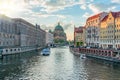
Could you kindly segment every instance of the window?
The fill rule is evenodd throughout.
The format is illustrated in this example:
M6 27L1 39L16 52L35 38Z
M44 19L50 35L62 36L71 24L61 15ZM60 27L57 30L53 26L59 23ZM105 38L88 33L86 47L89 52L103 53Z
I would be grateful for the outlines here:
M3 45L5 45L5 42L3 42Z
M20 49L17 50L20 51Z
M5 51L8 52L8 50Z
M6 42L7 45L10 43Z
M12 35L10 35L10 38L12 38Z
M12 49L9 50L12 51Z

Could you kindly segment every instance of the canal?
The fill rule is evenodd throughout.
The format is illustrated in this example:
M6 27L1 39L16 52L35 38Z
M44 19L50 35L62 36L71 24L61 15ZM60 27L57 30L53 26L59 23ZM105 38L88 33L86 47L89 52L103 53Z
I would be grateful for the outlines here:
M62 47L58 48L51 48L51 54L48 56L43 56L39 53L41 52L29 52L17 55L13 55L5 56L3 60L0 60L0 80L120 80L120 67L119 65L115 65L111 63L101 61L93 59L88 58L84 59L80 59L80 57L74 55L70 52L68 47Z

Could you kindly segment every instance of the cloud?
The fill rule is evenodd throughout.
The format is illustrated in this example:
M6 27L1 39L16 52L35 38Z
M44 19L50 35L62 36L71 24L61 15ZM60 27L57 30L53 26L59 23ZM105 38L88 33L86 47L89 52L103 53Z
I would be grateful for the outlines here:
M65 7L74 5L75 2L73 0L67 1L69 0L26 0L25 2L32 6L37 6L42 7L42 10L40 11L44 11L48 13L54 12L65 8Z
M68 30L70 28L74 27L74 24L72 23L68 23L63 25L64 30Z
M72 6L76 4L77 3L73 1L61 0L48 0L50 1L46 1L44 4L43 6L42 4L43 10L41 11L44 11L48 13L54 12L59 10L63 10L65 8L69 6Z
M85 9L85 5L84 4L88 3L93 1L94 0L90 0L89 2L86 0L25 0L25 3L27 3L32 6L37 6L42 7L42 10L40 10L48 13L51 13L57 11L65 9L67 7L68 7L80 4L81 6L82 4L81 8L84 9Z
M14 16L15 14L19 14L25 11L28 11L29 6L26 4L25 4L23 0L20 1L16 0L11 0L13 1L9 0L0 0L0 13L11 16Z
M66 16L58 14L46 14L38 13L36 16L47 18L48 17L57 17L63 19L67 18L66 17Z
M90 10L92 10L93 13L97 13L100 12L100 8L96 5L92 4L89 4L88 6Z
M89 12L84 12L86 13L81 17L86 18L87 18L92 14L87 13Z
M92 2L95 0L90 0Z
M71 22L67 23L69 22L63 24L63 27L65 31L67 34L66 33L67 37L67 40L73 40L73 36L74 28L74 22L72 20Z
M53 31L55 27L55 25L53 24L46 25L42 24L39 26L44 30L48 30L46 31L52 30Z
M95 14L103 11L110 11L115 10L118 5L119 4L114 3L108 4L100 3L96 3L98 4L89 4L88 6L91 11Z
M87 6L84 4L85 5L81 5L80 8L84 10L86 10Z
M120 3L120 0L111 0L112 3Z

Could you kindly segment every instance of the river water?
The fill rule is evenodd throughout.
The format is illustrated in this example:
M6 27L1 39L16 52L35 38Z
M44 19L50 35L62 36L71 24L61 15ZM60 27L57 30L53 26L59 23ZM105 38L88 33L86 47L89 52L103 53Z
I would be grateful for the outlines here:
M57 48L51 48L51 54L48 56L43 56L39 53L41 52L29 52L17 55L13 55L5 56L3 60L0 60L0 80L120 80L120 67L119 65L110 63L97 60L90 58L82 59L78 56L73 55L69 50L69 48L67 47L61 47Z

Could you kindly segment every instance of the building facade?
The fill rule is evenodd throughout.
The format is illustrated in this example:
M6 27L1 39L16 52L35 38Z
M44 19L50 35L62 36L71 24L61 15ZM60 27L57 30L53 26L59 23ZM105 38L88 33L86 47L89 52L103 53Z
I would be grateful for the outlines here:
M66 37L66 32L65 34L64 30L60 24L59 22L58 24L55 28L53 34L54 32L54 43L62 43L66 42L67 38Z
M18 18L13 18L13 19L8 17L4 15L0 15L0 47L3 48L19 47L23 47L27 46L25 47L32 46L30 47L41 46L45 46L45 44L46 36L45 38L46 32L43 30L39 28L41 27L37 25L35 26L28 22L22 19Z
M81 26L80 27L76 28L78 27L74 27L74 44L76 47L79 46L85 46L86 45L85 42L85 27Z
M53 34L49 32L46 32L46 45L51 46L52 46L54 41L53 42L54 39Z
M112 48L116 49L120 49L120 12L109 12L109 14L101 21L100 34L100 42L101 40L100 45L101 47L107 49L105 48L110 48L108 49Z
M4 15L0 15L0 47L2 48L6 47L10 47L19 46L19 33L17 31L17 27L16 29L14 21L10 18Z
M101 13L100 13L90 17L87 19L85 27L86 27L86 34L85 32L86 36L86 45L92 47L99 47L99 42L100 44L99 40L100 42L99 38L100 34L100 23L103 18L108 14L104 12L103 12Z
M15 25L19 31L20 41L20 46L45 46L45 45L46 36L45 38L46 32L41 29L40 30L40 26L36 24L35 26L28 22L22 19L18 18L17 18L15 19L14 20L16 25Z

